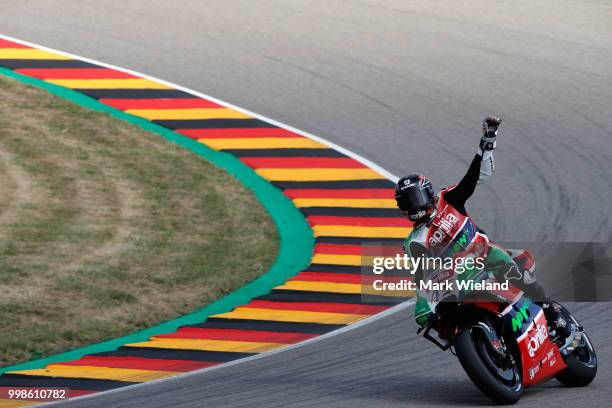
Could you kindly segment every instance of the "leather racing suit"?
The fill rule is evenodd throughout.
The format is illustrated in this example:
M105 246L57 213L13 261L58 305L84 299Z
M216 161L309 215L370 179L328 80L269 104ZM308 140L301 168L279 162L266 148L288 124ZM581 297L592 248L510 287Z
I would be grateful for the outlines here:
M416 258L422 254L439 257L481 257L484 261L484 268L472 268L461 274L461 279L479 281L486 279L490 276L508 276L509 271L519 272L519 279L510 281L532 298L544 298L543 288L535 282L535 274L532 265L519 267L507 251L491 241L485 232L478 228L465 209L465 204L474 192L477 184L485 183L494 172L494 158L491 150L479 150L472 161L467 172L458 184L443 189L436 196L435 208L428 221L414 226L412 231L403 243L405 253L410 257ZM425 292L417 286L417 302L415 308L415 318L418 324L424 326L436 305L428 301ZM418 270L415 279L420 279ZM531 256L525 251L527 258Z

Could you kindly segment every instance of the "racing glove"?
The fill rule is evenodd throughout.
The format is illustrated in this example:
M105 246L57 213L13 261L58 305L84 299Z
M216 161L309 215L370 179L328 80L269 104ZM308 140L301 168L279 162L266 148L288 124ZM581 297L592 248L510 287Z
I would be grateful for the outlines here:
M479 146L481 151L484 153L486 151L492 151L496 146L496 140L498 129L501 123L501 119L497 117L493 116L488 116L483 120L482 127L483 134L481 138Z

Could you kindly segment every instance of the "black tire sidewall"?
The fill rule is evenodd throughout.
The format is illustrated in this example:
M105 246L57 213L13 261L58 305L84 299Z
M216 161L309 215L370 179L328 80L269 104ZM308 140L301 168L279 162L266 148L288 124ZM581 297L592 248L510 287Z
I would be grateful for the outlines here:
M472 331L479 329L468 328L461 333L454 341L454 347L458 358L462 366L474 384L488 397L496 403L505 404L512 404L518 401L522 395L523 391L522 381L519 389L512 389L498 381L485 365L473 341L473 335Z
M591 350L595 359L595 363L594 367L589 367L579 360L572 354L564 356L564 361L567 367L562 372L555 376L556 379L563 384L569 387L583 387L589 385L595 378L597 371L597 360L595 351Z

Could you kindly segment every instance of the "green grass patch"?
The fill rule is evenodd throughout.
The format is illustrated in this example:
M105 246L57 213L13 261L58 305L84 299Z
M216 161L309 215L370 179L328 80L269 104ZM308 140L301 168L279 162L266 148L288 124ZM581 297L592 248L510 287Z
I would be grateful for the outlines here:
M10 79L0 77L0 291L0 366L9 365L122 335L183 315L237 289L267 270L276 256L278 243L273 223L255 197L237 181L199 157L138 127L81 107Z

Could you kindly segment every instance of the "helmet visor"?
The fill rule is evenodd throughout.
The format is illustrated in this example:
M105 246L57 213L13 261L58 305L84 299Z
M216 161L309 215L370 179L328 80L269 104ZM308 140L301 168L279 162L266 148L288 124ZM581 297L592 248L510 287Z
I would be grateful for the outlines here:
M396 196L396 200L399 208L402 211L414 212L423 208L431 204L432 197L430 189L411 188Z

